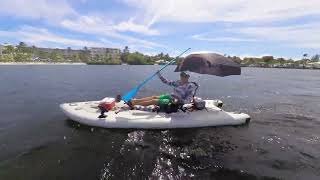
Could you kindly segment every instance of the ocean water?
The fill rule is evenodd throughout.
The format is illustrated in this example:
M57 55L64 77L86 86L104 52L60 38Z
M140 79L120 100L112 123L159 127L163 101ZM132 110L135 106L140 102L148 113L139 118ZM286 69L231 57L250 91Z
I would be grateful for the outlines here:
M242 76L220 77L192 74L191 80L201 84L197 95L207 99L221 99L224 103L224 109L228 111L238 111L248 113L253 121L247 126L160 130L118 129L107 129L84 126L68 120L59 108L59 104L66 102L97 100L128 91L156 70L160 66L49 66L24 65L20 66L0 66L0 179L144 179L320 179L320 71L310 70L242 68ZM138 97L160 94L164 92L170 92L171 88L163 84L156 78L139 91ZM169 67L162 74L169 79L177 79L179 75L173 72L174 67Z

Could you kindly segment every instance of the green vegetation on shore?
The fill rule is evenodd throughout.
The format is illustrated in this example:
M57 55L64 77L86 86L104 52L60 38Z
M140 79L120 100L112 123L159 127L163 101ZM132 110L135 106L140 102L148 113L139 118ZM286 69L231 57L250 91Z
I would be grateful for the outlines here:
M126 46L123 50L110 48L90 48L84 47L83 49L75 50L70 48L64 49L41 48L33 46L27 46L25 42L20 42L17 46L9 45L0 45L0 62L49 62L60 63L64 62L69 63L85 63L91 65L118 65L122 64L135 65L165 64L173 58L166 54L161 53L153 56L145 55L139 52L130 52L129 47ZM275 58L272 56L265 56L260 58L252 57L246 57L242 59L236 56L227 56L243 66L254 67L290 68L320 68L320 55L317 54L309 58L308 54L303 54L302 59L300 60L296 60L280 58ZM176 62L178 63L183 59L181 58Z
M20 42L19 45L14 46L12 45L8 45L0 46L0 62L50 62L59 63L63 62L72 63L80 63L78 62L86 63L92 65L118 65L122 64L137 65L148 65L165 63L173 58L168 55L161 53L157 55L153 56L145 55L141 53L137 52L130 52L127 46L121 51L120 49L104 48L89 48L85 47L79 50L75 50L70 48L64 49L41 48L33 46L28 46L24 42Z
M234 57L229 57L231 58L235 61L239 63L243 66L254 67L277 68L306 68L310 69L311 68L315 69L320 68L320 56L316 54L310 58L309 59L307 54L304 54L302 59L301 60L297 60L295 61L291 59L277 58L272 57L274 56L264 56L260 58L250 57L246 57L241 60L240 58Z

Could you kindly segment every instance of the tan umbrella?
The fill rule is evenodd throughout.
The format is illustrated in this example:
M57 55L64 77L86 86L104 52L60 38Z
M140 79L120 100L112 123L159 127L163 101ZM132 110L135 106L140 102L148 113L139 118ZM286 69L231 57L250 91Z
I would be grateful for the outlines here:
M241 73L241 69L240 64L239 64L224 56L214 53L204 53L200 54L193 54L189 55L179 64L175 70L175 72L185 71L196 72L194 73L205 74L214 75L222 77L232 75L240 75Z

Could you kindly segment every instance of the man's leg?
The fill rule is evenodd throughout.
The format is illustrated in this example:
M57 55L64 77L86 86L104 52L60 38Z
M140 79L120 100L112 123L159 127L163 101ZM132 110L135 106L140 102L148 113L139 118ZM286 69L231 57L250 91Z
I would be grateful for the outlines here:
M134 105L139 105L146 106L153 105L157 105L158 101L158 99L150 99L152 100L140 101L138 102L132 101L133 106Z
M153 105L157 105L158 101L158 99L151 99L153 100L144 101L140 103L140 105L145 106Z
M142 102L149 101L157 99L159 99L159 96L149 96L151 97L147 97L138 99L132 99L131 101L133 105L140 104Z
M132 101L132 105L140 105L144 106L155 105L167 105L171 103L173 101L170 99L165 99L153 98L150 100L136 102Z

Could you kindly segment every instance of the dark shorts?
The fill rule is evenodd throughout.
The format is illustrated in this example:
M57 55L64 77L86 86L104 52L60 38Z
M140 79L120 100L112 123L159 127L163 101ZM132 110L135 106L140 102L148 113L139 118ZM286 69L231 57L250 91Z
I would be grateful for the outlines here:
M160 95L158 102L158 105L167 105L171 103L172 103L172 99L171 95L167 94L162 94L164 95Z

